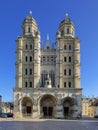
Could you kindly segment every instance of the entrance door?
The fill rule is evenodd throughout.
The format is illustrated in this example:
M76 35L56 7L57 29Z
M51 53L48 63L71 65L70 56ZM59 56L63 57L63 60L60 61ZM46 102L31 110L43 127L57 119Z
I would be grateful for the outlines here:
M51 116L52 118L53 108L54 107L48 107L48 116Z
M64 107L64 116L68 117L69 113L69 107Z
M27 106L27 114L31 114L31 107L29 106Z
M43 112L45 118L47 115L47 107L43 107Z
M53 113L53 107L43 107L43 113L44 115L42 116L47 117L52 117Z

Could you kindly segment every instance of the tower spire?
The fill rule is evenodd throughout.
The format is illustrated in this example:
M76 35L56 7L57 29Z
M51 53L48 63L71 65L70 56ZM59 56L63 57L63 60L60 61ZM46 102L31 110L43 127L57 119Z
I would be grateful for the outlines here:
M47 34L47 41L49 41L49 34Z
M50 48L49 39L49 34L47 34L47 36L46 47L48 50Z

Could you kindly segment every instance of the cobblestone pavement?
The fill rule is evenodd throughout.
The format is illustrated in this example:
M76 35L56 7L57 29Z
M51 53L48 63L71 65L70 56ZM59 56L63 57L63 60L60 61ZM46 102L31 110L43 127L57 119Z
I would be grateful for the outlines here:
M48 120L41 119L43 120L39 119L33 120L27 120L29 121L25 120L21 121L12 119L0 119L0 130L98 130L98 120L59 120L53 119L49 120L47 119Z

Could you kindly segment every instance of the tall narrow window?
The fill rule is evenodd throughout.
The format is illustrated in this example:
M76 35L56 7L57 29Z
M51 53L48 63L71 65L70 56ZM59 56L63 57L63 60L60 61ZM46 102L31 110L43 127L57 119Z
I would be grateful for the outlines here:
M30 44L30 50L32 50L32 44Z
M45 61L45 57L43 55L43 61Z
M69 45L69 50L71 50L71 45Z
M32 56L30 56L30 62L32 62Z
M53 56L51 56L51 61L53 61Z
M27 62L28 61L28 57L26 55L25 57L25 61Z
M66 82L64 82L64 88L66 88Z
M64 62L66 62L66 57L64 57Z
M25 69L25 75L27 75L28 71L27 73L27 69Z
M25 87L28 87L27 82L25 82Z
M71 75L71 69L69 69L69 75Z
M64 45L64 50L66 50L66 45Z
M64 75L66 75L66 68L64 71Z
M30 82L29 85L29 87L32 87L32 82Z
M69 88L71 88L71 82L69 82Z
M30 75L32 75L32 69L30 69Z
M67 34L69 34L69 28L67 28Z
M47 56L47 61L49 61L49 56Z
M71 62L71 56L69 56L69 62Z
M26 43L25 47L26 51L28 49L28 45Z
M64 30L61 31L61 36L65 35L64 34Z
M28 29L29 34L31 31L30 26Z

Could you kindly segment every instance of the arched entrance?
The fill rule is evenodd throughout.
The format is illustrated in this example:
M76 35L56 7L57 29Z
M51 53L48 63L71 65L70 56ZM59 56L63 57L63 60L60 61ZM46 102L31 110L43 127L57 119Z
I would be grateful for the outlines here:
M33 106L32 100L28 97L24 97L21 103L22 109L22 115L23 117L28 116L32 116L32 112Z
M50 118L54 117L55 113L56 101L55 97L51 95L45 95L41 98L40 103L40 110L42 117L46 118Z
M63 113L65 118L72 117L73 115L73 111L74 113L73 109L74 103L75 103L73 98L71 97L66 97L63 102Z

